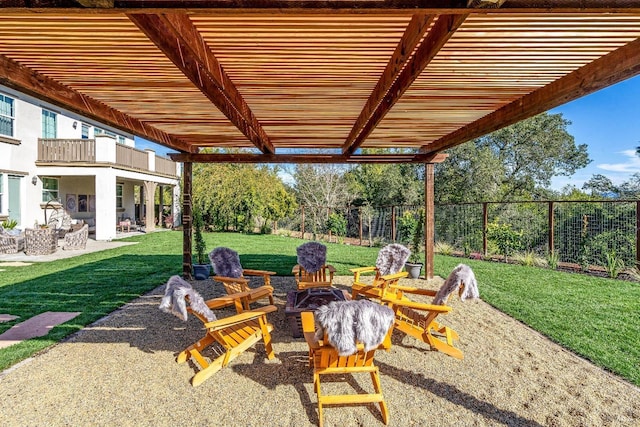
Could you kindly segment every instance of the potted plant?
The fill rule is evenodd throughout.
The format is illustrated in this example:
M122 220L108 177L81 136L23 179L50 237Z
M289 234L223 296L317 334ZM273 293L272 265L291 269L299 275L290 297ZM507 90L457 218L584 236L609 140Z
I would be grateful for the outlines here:
M196 261L193 265L194 278L197 280L205 280L210 276L211 266L206 251L206 244L202 235L203 223L202 215L200 210L196 208L193 213L194 239L194 243L196 255Z
M416 279L420 277L421 271L423 264L421 260L423 237L424 212L421 208L418 213L418 218L412 223L412 227L410 230L410 235L409 248L411 252L409 260L405 265L405 269L411 279Z

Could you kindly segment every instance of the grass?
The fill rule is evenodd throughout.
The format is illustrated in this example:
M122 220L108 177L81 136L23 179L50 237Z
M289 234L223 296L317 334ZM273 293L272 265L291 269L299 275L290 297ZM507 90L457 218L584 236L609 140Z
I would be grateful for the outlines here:
M640 384L640 285L636 283L511 264L487 262L466 259L462 261L472 267L478 279L482 300L539 331L561 345L635 384ZM182 272L182 234L178 232L164 232L128 238L141 244L45 263L37 263L27 267L5 267L0 277L0 312L20 315L20 319L0 325L1 333L17 322L47 311L81 311L81 316L56 327L45 337L37 338L0 350L0 369L4 369L34 354L109 313L140 295L166 282L169 276ZM276 271L278 275L289 275L296 262L296 248L302 240L273 235L245 235L226 233L204 233L208 251L218 246L227 246L239 251L243 266ZM379 249L326 243L328 247L328 262L334 265L340 275L350 275L349 268L374 264ZM460 258L436 255L434 268L435 274L444 277L460 262Z

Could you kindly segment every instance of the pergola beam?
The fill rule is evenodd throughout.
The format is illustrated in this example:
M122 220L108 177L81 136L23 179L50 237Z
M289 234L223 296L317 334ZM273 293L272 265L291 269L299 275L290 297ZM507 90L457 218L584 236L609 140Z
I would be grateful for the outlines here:
M440 163L446 159L448 155L440 153L426 154L383 154L346 156L338 154L284 154L280 155L270 154L232 153L198 153L196 154L169 154L168 156L173 160L179 162L204 163L282 163L315 164L333 163L346 164L375 163Z
M189 144L139 120L123 113L52 79L42 75L0 54L0 84L9 87L102 123L146 139L166 146L179 151L189 151Z
M356 144L356 138L371 119L375 110L387 94L391 86L401 71L406 61L413 53L416 47L431 24L435 17L421 14L412 15L412 17L388 63L348 136L343 147L343 154L348 155L353 153L359 146L363 140L359 139L359 144Z
M390 110L422 72L464 21L467 15L440 15L412 57L386 92L386 96L380 101L361 128L357 136L352 142L344 147L343 153L348 155L353 153L366 139Z
M274 148L266 133L247 104L210 49L206 42L186 14L178 13L171 13L162 15L150 14L128 14L129 19L141 29L148 37L221 112L263 153L274 153Z
M640 38L618 49L515 101L431 143L421 147L420 152L425 153L436 153L490 133L594 92L640 74Z

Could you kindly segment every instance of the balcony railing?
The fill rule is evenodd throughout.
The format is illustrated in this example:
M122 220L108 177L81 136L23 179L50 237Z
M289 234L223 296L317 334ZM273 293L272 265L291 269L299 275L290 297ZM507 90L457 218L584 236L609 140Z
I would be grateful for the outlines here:
M157 156L151 157L149 152L140 150L121 144L117 144L113 141L99 141L100 147L97 147L95 139L38 139L38 163L67 163L71 164L76 163L90 164L95 163L111 163L116 167L120 167L173 176L177 176L176 163L168 159Z

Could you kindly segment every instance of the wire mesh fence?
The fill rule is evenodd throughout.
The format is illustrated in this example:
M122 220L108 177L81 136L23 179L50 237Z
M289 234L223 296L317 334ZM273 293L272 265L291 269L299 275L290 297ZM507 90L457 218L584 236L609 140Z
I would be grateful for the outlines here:
M500 238L491 234L491 229L498 226L515 236L512 252L528 252L547 258L553 251L560 262L577 264L581 266L596 265L604 266L613 259L622 260L626 266L636 266L638 258L639 201L620 200L616 201L563 201L450 204L435 205L435 242L444 242L463 254L477 253L487 255L502 253ZM347 221L346 238L363 245L378 246L393 242L407 243L410 238L402 227L402 216L407 215L417 216L422 206L389 206L380 208L364 207L337 209L323 207L317 208L302 207L291 217L278 222L278 228L299 236L303 230L306 238L322 238L330 233L327 227L327 218L333 213L344 215Z

